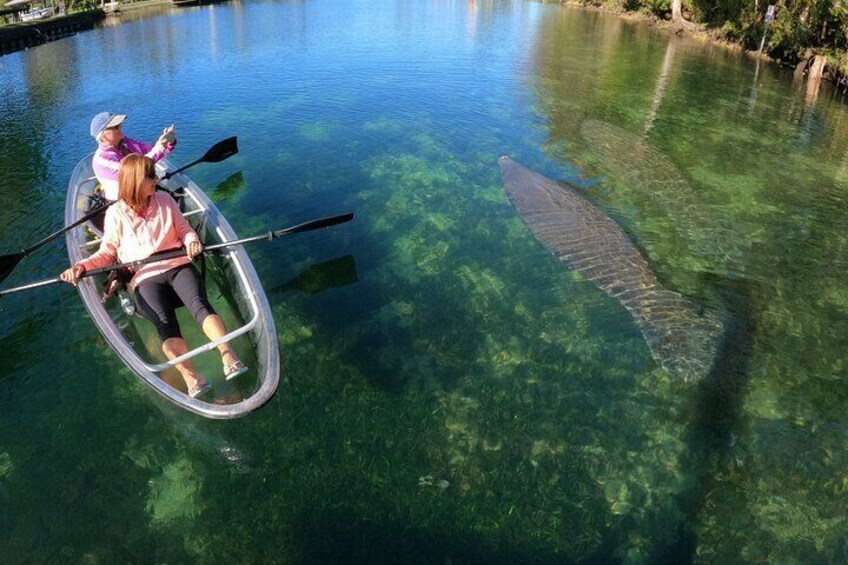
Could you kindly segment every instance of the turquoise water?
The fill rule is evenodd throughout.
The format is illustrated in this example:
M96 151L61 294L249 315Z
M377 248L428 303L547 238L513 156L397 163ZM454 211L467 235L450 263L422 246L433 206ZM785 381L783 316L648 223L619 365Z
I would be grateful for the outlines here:
M826 86L816 96L787 71L706 44L678 41L614 17L529 2L245 2L127 14L120 23L0 58L0 238L8 254L59 227L70 170L94 146L86 131L92 115L105 109L129 114L127 134L153 140L159 128L175 122L180 141L174 158L188 163L225 136L239 135L241 153L222 164L199 165L192 170L242 237L349 210L358 214L354 223L250 248L279 328L283 381L275 398L259 412L238 421L208 421L165 405L124 368L98 334L73 289L55 286L2 298L0 312L0 553L10 562L65 563L163 562L760 563L844 562L848 558L846 401L848 313L848 115L842 98ZM496 160L502 153L556 180L569 181L624 228L662 283L722 321L724 333L708 376L690 385L670 378L655 360L626 308L558 261L534 239L505 197ZM4 287L54 275L66 266L60 242L21 262Z

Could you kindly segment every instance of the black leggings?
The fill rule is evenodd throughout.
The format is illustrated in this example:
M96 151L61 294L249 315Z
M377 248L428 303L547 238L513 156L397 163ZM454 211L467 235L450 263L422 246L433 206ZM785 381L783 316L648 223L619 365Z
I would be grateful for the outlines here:
M134 295L138 311L155 325L160 338L163 342L169 338L182 337L176 316L176 308L184 304L200 326L207 316L215 314L207 299L205 288L199 275L190 263L152 277L142 282L136 287Z

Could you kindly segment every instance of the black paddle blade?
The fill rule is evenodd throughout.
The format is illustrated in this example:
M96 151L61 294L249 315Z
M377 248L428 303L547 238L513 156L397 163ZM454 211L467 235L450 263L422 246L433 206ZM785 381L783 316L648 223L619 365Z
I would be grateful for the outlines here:
M12 272L25 255L21 252L18 253L7 255L0 257L0 283L2 283Z
M305 222L301 224L275 232L273 236L278 237L289 234L320 229L347 222L353 219L354 214L352 212L336 216Z
M207 151L205 155L201 159L201 161L214 163L222 161L238 153L237 136L233 136L217 143Z

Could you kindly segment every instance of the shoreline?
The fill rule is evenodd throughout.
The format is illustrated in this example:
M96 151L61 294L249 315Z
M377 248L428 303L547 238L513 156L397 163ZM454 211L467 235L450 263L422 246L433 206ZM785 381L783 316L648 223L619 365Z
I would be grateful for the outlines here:
M35 21L21 22L0 27L0 56L12 53L69 36L92 28L105 18L104 12L99 9L83 11L67 15Z
M793 69L796 78L803 78L810 93L817 92L822 82L827 82L836 90L848 95L848 71L833 64L824 56L816 53L809 49L798 63L772 57L764 52L753 51L745 48L741 43L722 38L717 31L707 28L705 24L684 20L683 24L659 18L655 15L640 11L629 11L603 4L595 4L588 0L541 0L545 3L559 5L560 7L614 15L630 22L645 24L667 35L684 37L744 55L754 60L775 64L781 67Z
M107 25L110 18L120 18L121 14L139 11L149 8L174 5L171 0L142 0L142 1L124 5L119 4L106 6L112 8L107 11L101 8L90 9L40 20L17 22L0 26L0 56L10 54L89 30L99 25Z
M703 24L685 20L685 26L669 20L661 19L652 14L639 11L630 11L610 8L605 5L598 5L579 0L549 0L545 3L555 3L563 7L613 15L632 22L646 24L670 36L682 36L744 54L752 58L777 64L781 66L793 66L789 63L771 57L767 54L749 50L738 43L719 37L716 32L711 31Z
M825 56L817 54L809 48L798 64L772 57L767 54L747 49L740 43L720 37L718 31L709 28L704 24L685 20L681 23L659 18L655 15L641 10L630 11L604 4L595 4L588 0L541 0L546 4L557 4L561 7L613 15L631 22L644 24L670 37L674 36L683 37L741 54L753 59L792 69L796 79L803 79L807 85L808 96L816 96L823 82L827 82L836 90L848 95L848 70L830 63Z
M118 15L122 12L128 12L156 6L169 5L173 5L172 0L142 0L142 1L124 4L125 3L118 3L117 11L112 13Z

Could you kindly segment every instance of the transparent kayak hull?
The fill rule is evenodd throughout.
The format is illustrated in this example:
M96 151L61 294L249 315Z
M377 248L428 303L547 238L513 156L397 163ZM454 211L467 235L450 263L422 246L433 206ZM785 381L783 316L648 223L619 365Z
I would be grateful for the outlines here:
M185 393L185 386L174 367L175 361L166 361L153 325L136 314L128 314L122 309L118 295L102 302L103 278L84 278L77 287L84 304L99 331L125 365L147 385L173 404L208 418L224 419L241 417L265 404L275 393L279 383L279 348L275 325L269 304L254 268L243 246L234 246L218 256L206 259L202 269L210 300L217 313L224 319L228 332L225 338L250 368L249 374L225 382L216 342L209 342L182 307L178 313L181 329L191 350L187 355L200 373L213 384L212 392L194 400ZM215 205L198 186L184 174L179 174L160 184L171 190L184 189L184 214L206 245L238 239L235 232ZM65 208L65 225L69 225L88 213L92 196L97 188L89 155L76 166L70 179ZM97 230L88 224L67 232L66 240L71 265L98 250ZM174 168L165 159L156 164L158 175Z

